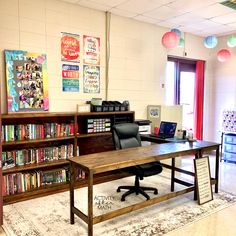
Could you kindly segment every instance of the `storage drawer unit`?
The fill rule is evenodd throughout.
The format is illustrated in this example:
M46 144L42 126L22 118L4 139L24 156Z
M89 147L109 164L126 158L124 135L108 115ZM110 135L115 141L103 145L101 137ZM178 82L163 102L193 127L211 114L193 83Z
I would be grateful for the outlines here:
M236 163L236 134L229 133L224 135L224 160L227 161Z

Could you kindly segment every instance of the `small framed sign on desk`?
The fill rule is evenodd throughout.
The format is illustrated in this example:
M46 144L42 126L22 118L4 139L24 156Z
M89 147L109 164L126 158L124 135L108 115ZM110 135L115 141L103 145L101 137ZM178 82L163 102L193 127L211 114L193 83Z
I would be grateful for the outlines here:
M195 175L197 188L198 202L200 205L210 201L213 200L212 188L211 183L211 178L209 162L209 158L208 156L197 159L194 159Z

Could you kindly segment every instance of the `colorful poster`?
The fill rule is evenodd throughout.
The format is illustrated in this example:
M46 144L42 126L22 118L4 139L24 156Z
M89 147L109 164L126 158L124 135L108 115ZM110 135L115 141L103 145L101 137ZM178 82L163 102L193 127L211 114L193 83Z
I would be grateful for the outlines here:
M84 51L83 56L83 60L84 64L97 65L101 64L100 63L100 38L96 37L88 36L84 35L83 38Z
M79 77L79 65L63 64L62 67L62 87L64 92L79 92L80 88Z
M61 41L61 59L62 61L75 62L80 62L80 36L75 34L66 33L62 32Z
M46 54L31 53L26 51L16 50L5 50L6 75L7 91L8 112L15 112L38 111L47 110L49 109L48 88L48 80L46 58Z
M83 68L84 87L84 93L99 93L100 91L100 67L98 66L84 65Z

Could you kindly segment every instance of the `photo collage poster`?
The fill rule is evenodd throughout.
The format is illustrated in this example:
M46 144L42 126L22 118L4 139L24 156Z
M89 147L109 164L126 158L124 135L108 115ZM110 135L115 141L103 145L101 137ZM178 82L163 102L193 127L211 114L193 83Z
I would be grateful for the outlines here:
M62 32L61 35L61 50L62 72L62 91L65 92L79 92L80 90L80 64L79 66L80 60L80 35Z
M100 93L100 38L91 36L84 35L83 38L83 64L84 62L83 69L83 83L84 93Z
M7 101L8 113L16 112L39 111L46 111L49 109L48 88L47 62L45 54L33 53L25 51L17 50L5 50L6 75L7 93Z

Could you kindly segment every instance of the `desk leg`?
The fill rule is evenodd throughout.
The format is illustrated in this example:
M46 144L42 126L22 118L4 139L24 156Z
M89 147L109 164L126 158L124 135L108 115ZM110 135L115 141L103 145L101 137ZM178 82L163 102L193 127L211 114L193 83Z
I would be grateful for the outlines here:
M93 173L89 172L88 179L88 234L89 236L93 236Z
M174 190L174 184L175 172L174 167L175 169L175 158L172 158L172 162L171 177L171 192L175 191Z
M70 163L70 223L73 224L74 224L74 215L73 211L74 203L74 187L75 177L74 172L75 174L75 168L73 163Z
M216 150L216 156L215 171L215 178L216 182L215 187L215 193L218 193L219 179L219 145Z

